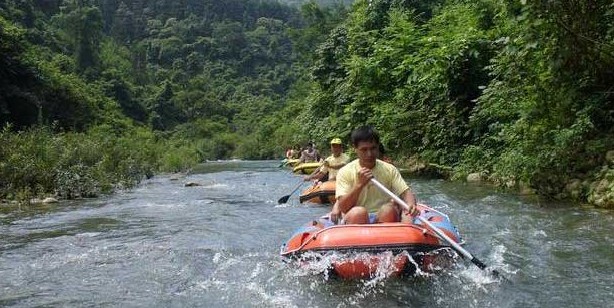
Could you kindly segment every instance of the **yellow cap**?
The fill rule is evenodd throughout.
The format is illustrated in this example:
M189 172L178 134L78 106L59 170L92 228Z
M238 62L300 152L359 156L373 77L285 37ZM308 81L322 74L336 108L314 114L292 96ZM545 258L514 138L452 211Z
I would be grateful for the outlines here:
M340 138L335 138L331 140L330 144L337 144L341 145L342 143L342 142Z

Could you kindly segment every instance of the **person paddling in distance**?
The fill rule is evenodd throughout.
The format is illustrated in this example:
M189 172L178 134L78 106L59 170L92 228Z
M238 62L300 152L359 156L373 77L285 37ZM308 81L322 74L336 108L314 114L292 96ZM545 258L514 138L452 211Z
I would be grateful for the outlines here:
M336 201L330 214L331 219L336 223L341 216L344 224L360 224L384 222L410 222L417 213L415 197L407 183L403 179L400 173L396 167L379 159L379 135L371 126L364 126L353 131L351 135L351 143L358 158L340 169L336 178ZM409 210L404 209L370 181L374 177L386 187L409 205Z
M343 151L343 144L340 138L333 138L330 143L331 151L331 155L326 158L323 163L321 167L313 174L304 176L304 181L309 181L313 180L324 181L328 180L331 181L335 181L338 170L344 166L349 162L349 158ZM328 177L326 180L326 175Z
M305 163L316 162L320 159L319 154L314 145L313 142L309 142L306 146L301 152L300 161L300 163Z

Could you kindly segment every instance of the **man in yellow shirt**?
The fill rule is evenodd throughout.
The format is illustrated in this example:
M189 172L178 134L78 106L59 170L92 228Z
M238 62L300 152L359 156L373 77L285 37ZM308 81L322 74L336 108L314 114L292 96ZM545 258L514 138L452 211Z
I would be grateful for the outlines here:
M327 174L328 176L328 180L333 182L336 178L337 173L339 169L347 164L350 158L343 152L343 146L342 142L340 138L335 138L330 141L331 150L332 154L324 160L323 164L314 174L310 175L304 176L304 180L308 181L316 179L319 180L323 180Z
M373 128L366 126L354 130L351 135L351 141L358 158L339 170L336 180L336 202L331 213L331 218L334 222L342 215L346 224L359 224L381 222L411 221L410 215L416 215L416 198L396 167L378 159L379 153L379 136ZM382 191L369 180L374 177L391 191L396 194L409 205L411 211L402 210L401 206L395 203L386 193Z

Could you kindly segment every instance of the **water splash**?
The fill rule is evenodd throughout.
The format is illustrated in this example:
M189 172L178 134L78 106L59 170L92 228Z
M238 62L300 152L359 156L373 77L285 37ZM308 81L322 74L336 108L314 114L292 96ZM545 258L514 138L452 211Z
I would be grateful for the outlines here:
M411 254L406 251L395 253L391 251L385 251L377 253L367 252L349 252L329 251L324 253L309 251L301 255L295 260L288 259L284 260L293 268L295 276L322 275L327 280L337 276L335 272L340 266L350 264L364 264L365 268L369 269L369 274L367 279L363 279L366 285L375 285L379 282L394 276L421 276L428 277L450 268L454 267L459 257L451 248L441 248L427 253L415 253ZM399 268L400 264L404 257L408 262L403 268Z

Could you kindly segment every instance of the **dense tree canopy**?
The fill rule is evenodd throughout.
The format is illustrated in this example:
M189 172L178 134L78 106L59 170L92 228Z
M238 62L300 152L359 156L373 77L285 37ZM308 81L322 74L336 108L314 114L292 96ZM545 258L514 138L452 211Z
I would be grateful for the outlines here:
M458 176L476 171L505 186L519 186L537 189L539 193L552 197L598 195L602 202L612 204L612 183L600 180L611 173L614 125L611 84L614 80L613 7L610 2L544 1L537 3L487 0L475 1L415 1L372 0L357 2L348 19L320 46L313 70L317 87L312 96L313 117L309 123L314 127L332 127L334 131L347 132L347 128L366 123L374 125L383 131L386 145L404 156L418 156L430 162L455 168Z
M611 86L614 82L614 8L610 1L574 1L438 0L276 1L254 0L87 0L21 1L12 0L0 2L0 122L17 132L39 124L73 132L104 131L144 129L180 148L187 147L200 160L236 157L254 159L279 157L285 147L315 139L322 146L333 136L347 137L353 127L371 123L381 131L386 148L397 157L412 157L453 170L456 177L477 172L503 186L531 188L551 197L571 197L603 204L614 204L613 184L603 180L611 177L614 154L614 106Z

